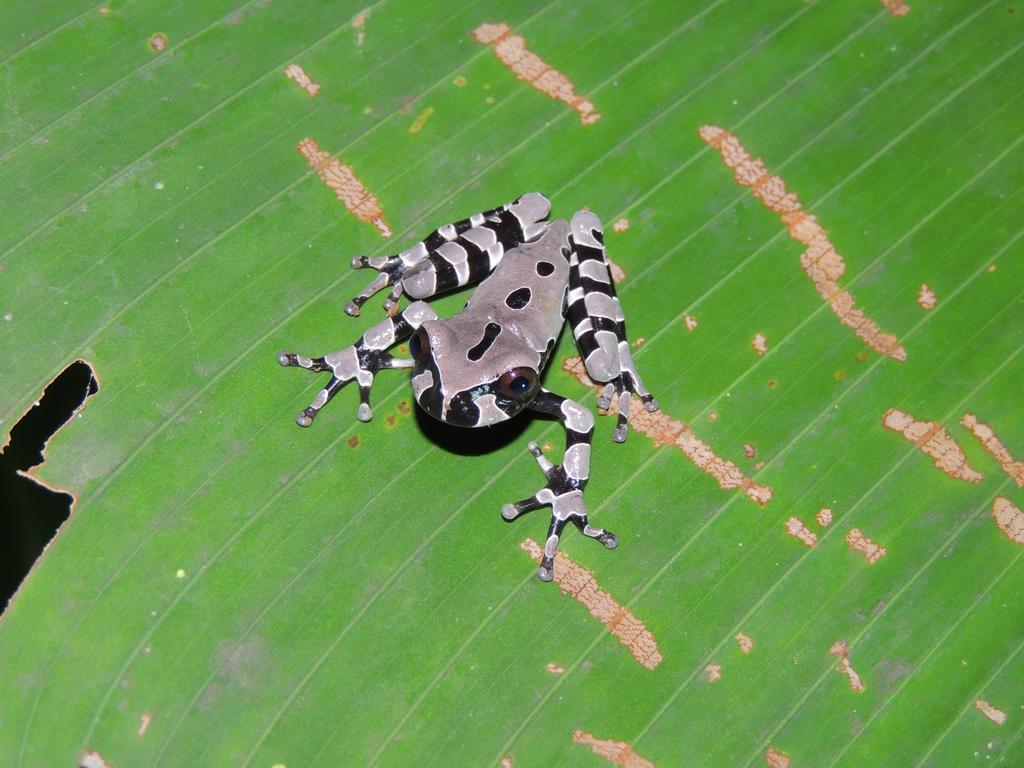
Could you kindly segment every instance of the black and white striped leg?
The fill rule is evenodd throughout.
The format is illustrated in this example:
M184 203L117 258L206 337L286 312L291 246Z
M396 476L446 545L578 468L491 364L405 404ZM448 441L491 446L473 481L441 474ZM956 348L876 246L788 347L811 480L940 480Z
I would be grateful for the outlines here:
M356 296L345 305L345 312L358 317L362 305L376 293L388 286L393 287L383 306L390 315L397 307L402 292L416 299L422 299L481 279L492 271L506 251L537 235L543 228L543 221L550 211L550 204L544 196L537 193L528 193L515 201L439 228L422 241L395 255L387 257L357 257L352 260L353 269L369 268L378 270L378 275Z
M402 281L403 291L411 297L423 299L477 282L492 272L500 262L506 252L542 234L548 226L544 221L550 209L549 200L538 193L529 193L504 207L480 224L465 231L452 241L443 243L406 271Z
M385 287L392 286L392 290L384 306L390 315L402 292L401 280L406 271L427 257L440 246L455 239L464 232L496 216L504 208L496 208L441 227L435 230L422 241L396 255L385 257L371 257L361 256L353 258L351 264L354 269L364 269L368 268L378 270L378 275L356 296L345 305L345 312L352 316L358 316L362 305L370 298Z
M618 396L618 421L612 438L617 442L624 442L628 431L628 418L632 397L636 394L648 411L658 410L658 403L643 383L631 354L622 310L609 269L603 242L603 234L600 219L590 211L579 211L572 217L570 228L570 271L567 315L588 373L596 382L608 382L598 399L598 407L603 410L609 409L613 396Z
M510 522L527 513L544 506L550 506L552 511L548 534L541 563L537 573L542 581L551 581L553 577L555 553L565 525L571 521L586 535L597 540L610 549L617 545L617 539L611 532L589 527L583 496L589 476L590 447L594 426L594 415L579 403L559 396L542 389L530 404L530 409L558 418L566 432L566 446L562 463L556 465L546 458L535 443L531 442L528 447L547 479L546 485L533 496L502 507L502 517Z
M384 369L413 367L414 362L410 359L395 358L387 352L388 348L410 337L423 322L438 317L433 309L424 302L419 301L367 330L354 345L322 357L312 358L289 352L279 352L278 361L284 367L301 367L314 372L332 372L331 378L309 406L297 415L296 422L303 427L309 427L318 413L343 387L355 380L359 389L360 404L357 411L357 419L368 422L372 417L370 394L375 374Z

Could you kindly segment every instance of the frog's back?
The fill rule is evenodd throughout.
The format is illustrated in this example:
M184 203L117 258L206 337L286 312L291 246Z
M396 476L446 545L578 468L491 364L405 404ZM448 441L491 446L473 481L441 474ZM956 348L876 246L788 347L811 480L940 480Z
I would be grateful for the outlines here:
M556 339L564 323L565 298L569 280L569 265L567 260L569 225L564 219L551 222L543 235L535 241L525 243L505 254L493 273L476 287L467 305L453 320L471 322L482 327L487 323L496 323L503 329L527 342L534 351L544 353L552 340Z

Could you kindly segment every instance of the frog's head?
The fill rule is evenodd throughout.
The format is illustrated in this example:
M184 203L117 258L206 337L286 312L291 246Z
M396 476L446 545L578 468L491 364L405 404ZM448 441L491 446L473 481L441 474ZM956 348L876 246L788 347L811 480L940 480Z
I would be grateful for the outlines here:
M432 416L448 424L464 427L489 426L517 415L536 395L540 389L539 361L537 354L517 343L503 343L501 325L489 322L475 337L466 335L466 330L449 320L425 321L410 339L409 348L415 361L412 382L415 397L420 406Z

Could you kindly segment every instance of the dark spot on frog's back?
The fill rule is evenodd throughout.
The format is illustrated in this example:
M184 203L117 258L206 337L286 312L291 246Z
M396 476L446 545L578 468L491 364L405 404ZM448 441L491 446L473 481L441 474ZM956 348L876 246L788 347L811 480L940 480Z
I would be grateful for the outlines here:
M546 261L538 261L535 268L538 275L545 277L551 275L554 271L554 265Z
M523 309L530 303L532 296L531 290L527 287L523 287L512 292L506 297L505 302L508 307L512 309Z
M476 361L480 360L501 332L501 326L496 323L491 322L486 325L483 337L478 344L467 351L467 358L471 361Z

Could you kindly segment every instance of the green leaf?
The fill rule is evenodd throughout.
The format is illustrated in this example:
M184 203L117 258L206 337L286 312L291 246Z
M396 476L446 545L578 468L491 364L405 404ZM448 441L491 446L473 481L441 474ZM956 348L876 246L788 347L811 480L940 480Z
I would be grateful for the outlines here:
M892 16L875 0L417 3L383 0L368 7L258 0L250 3L12 4L1 33L0 310L5 364L0 369L0 417L5 435L62 367L79 358L93 365L101 390L51 441L38 478L77 495L72 514L0 620L0 753L11 766L68 765L93 749L112 765L494 765L509 754L517 765L608 765L573 733L624 742L654 765L760 766L770 745L797 766L1021 764L1024 760L1023 549L992 522L996 496L1024 508L1024 494L959 419L974 412L1018 461L1024 458L1022 244L1024 10L1010 2L912 2L908 15ZM378 377L372 423L355 421L355 393L345 390L306 432L292 420L323 382L276 364L279 348L321 353L348 345L379 316L379 296L353 321L340 309L368 278L347 268L352 255L395 253L438 226L533 190L546 192L560 217L586 206L605 220L609 255L627 274L619 288L642 373L667 413L774 497L763 508L640 432L615 446L611 419L599 418L587 497L592 521L617 531L622 545L611 553L572 533L560 548L651 631L665 660L648 671L582 606L537 578L520 542L545 537L544 511L505 526L499 507L536 491L542 479L524 444L562 443L559 425L525 418L494 432L449 431L416 410L403 372ZM815 215L847 267L838 285L907 350L905 363L875 353L831 311L799 263L804 249L697 135L703 124L726 128ZM596 123L521 80L471 34L483 22L504 22L601 113ZM349 165L382 205L393 239L349 213L295 149L308 136ZM943 474L922 450L881 422L890 407L941 427L983 477L976 485ZM593 406L593 393L556 364L576 352L565 335L546 379L549 388ZM854 692L828 649L842 639L865 690ZM854 527L887 550L873 565L844 541ZM322 87L312 98L283 73L296 62ZM819 536L812 549L786 533L794 516ZM999 727L974 707L980 698L1007 714ZM433 302L442 316L460 308L463 294ZM927 312L914 301L923 283L938 297ZM813 519L827 506L836 519L826 528ZM737 632L755 640L751 654L739 651Z

